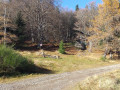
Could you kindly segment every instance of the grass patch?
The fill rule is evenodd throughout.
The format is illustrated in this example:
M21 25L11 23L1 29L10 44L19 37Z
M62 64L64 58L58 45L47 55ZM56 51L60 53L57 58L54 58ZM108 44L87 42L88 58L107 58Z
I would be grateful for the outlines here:
M60 53L58 51L54 52L45 51L45 53L52 55L57 55L61 57L61 59L45 58L41 57L40 55L36 55L36 52L32 52L28 54L25 53L27 52L21 52L21 54L26 56L26 57L30 58L34 61L36 65L53 71L56 73L58 73L69 72L78 70L91 68L103 66L115 64L116 64L120 61L115 60L117 61L112 62L107 60L108 61L104 62L101 60L100 59L100 54L99 57L95 57L99 55L96 54L92 55L89 54L89 55L80 56L80 57L76 55L58 54Z
M9 83L14 81L27 79L32 78L38 77L42 77L48 74L40 74L36 73L32 73L30 74L21 74L10 76L4 76L0 77L0 83Z
M44 51L48 56L48 54L51 55L56 55L60 56L60 59L47 58L43 58L40 54L41 51L31 51L33 52L27 51L17 51L17 53L18 53L25 57L29 60L29 59L33 61L37 69L34 69L38 72L37 73L21 74L17 76L18 75L14 76L6 77L7 78L0 77L0 82L5 81L3 82L10 81L18 80L20 79L29 77L28 78L34 77L34 75L37 76L52 74L62 73L67 72L71 72L73 71L85 69L99 67L109 65L117 64L120 62L116 60L117 61L112 61L102 62L104 61L100 60L100 57L100 56L102 56L96 53L92 54L85 54L82 56L83 55L78 56L78 55L61 54L57 51L53 52L49 51ZM31 75L30 77L28 76Z
M106 60L106 58L102 56L100 59L101 60L105 62Z

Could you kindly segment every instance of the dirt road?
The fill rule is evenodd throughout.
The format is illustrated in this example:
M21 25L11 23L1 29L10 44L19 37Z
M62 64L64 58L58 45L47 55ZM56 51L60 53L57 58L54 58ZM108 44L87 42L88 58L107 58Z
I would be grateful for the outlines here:
M10 83L6 83L0 84L0 90L63 90L67 87L75 84L85 79L90 76L98 74L100 74L114 70L119 69L120 69L120 64L116 64L118 65L107 66L98 68L91 69L87 69L73 72L68 72L60 74L49 75L47 76L34 78L30 79L22 80Z

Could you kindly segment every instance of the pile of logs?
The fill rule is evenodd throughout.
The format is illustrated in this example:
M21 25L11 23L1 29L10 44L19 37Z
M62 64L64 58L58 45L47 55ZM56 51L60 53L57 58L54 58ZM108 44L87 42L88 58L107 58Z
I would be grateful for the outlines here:
M60 59L60 56L56 55L49 55L45 54L42 50L41 55L45 58L51 58L56 59Z

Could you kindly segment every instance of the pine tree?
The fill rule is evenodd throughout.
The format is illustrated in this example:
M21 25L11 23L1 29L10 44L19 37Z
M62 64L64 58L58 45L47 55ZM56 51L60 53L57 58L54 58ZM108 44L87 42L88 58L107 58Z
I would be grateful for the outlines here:
M59 51L61 54L65 54L64 44L62 40L59 45Z
M79 9L79 5L77 3L76 7L76 11L80 10Z
M15 21L17 28L15 32L15 33L18 38L18 42L24 42L25 38L24 29L25 31L25 21L24 21L21 13L20 11L17 15L16 22Z

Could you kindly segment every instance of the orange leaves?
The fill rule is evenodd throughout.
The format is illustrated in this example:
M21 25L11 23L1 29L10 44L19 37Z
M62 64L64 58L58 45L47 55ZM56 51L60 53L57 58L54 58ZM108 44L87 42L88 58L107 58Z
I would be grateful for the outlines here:
M111 18L112 17L118 14L120 14L120 10L118 9L119 5L119 1L117 0L103 0L103 4L100 4L98 8L98 14L99 12L98 16L95 17L95 20L92 21L94 26L93 29L93 31L98 32L99 31L103 31L104 33L109 31L112 30L114 30L110 27L109 23L108 23Z

